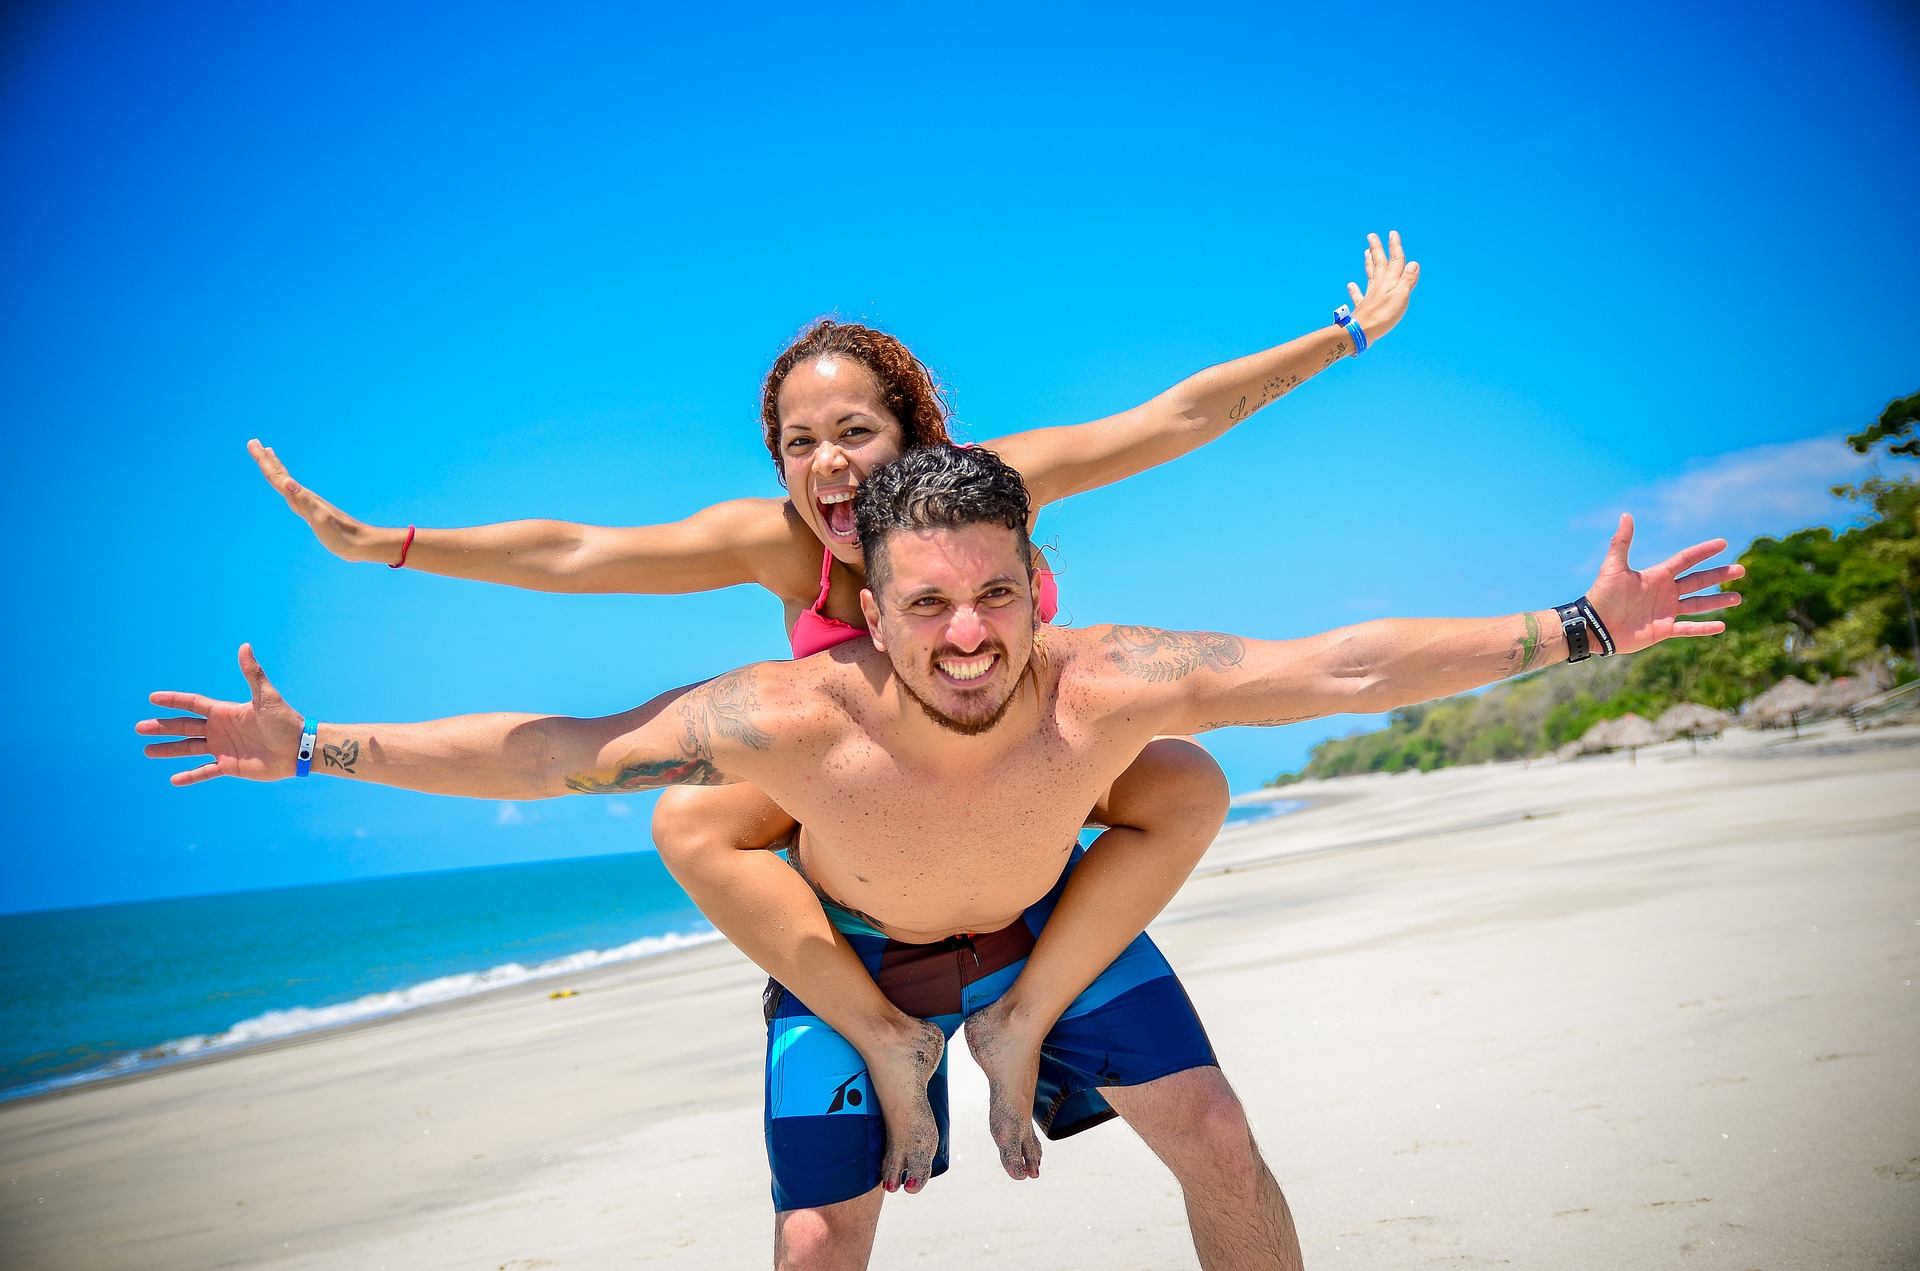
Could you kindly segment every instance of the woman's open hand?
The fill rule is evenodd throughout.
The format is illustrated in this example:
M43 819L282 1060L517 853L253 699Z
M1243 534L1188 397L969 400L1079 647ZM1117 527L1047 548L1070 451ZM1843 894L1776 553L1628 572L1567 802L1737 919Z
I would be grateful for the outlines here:
M323 546L337 556L350 561L377 561L382 547L371 527L345 513L294 479L272 449L254 438L248 442L248 451L265 479L285 500L292 511L307 523Z
M1352 281L1347 284L1354 316L1366 334L1369 344L1381 338L1399 322L1407 310L1411 293L1419 280L1419 264L1406 259L1397 231L1390 231L1384 248L1377 234L1369 234L1365 260L1367 286L1364 292Z

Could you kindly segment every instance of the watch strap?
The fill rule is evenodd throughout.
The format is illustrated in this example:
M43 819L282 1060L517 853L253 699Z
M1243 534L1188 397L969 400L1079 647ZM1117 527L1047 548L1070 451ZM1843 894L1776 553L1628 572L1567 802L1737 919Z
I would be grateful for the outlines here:
M1583 662L1593 655L1587 619L1578 602L1555 606L1555 611L1562 623L1567 649L1566 662L1571 663Z

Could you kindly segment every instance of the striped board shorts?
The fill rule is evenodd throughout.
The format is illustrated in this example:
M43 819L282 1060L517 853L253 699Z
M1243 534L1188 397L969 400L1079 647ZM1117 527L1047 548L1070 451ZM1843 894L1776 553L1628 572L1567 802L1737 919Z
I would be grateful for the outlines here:
M775 1211L818 1207L860 1197L880 1184L885 1141L884 1123L859 1052L781 986L769 979L764 1000L768 1029L765 1075L765 1130ZM1091 1128L1117 1115L1099 1091L1105 1086L1130 1086L1218 1062L1187 994L1152 941L1143 933L1070 1005L1044 1041L1033 1116L1043 1134L1056 1140ZM1051 892L1002 930L918 945L894 941L857 916L828 903L828 915L853 946L888 999L906 1013L937 1022L950 1040L970 1013L997 1000L1014 983L1083 850L1077 850ZM941 1136L932 1174L948 1169L947 1059L944 1055L928 1091Z

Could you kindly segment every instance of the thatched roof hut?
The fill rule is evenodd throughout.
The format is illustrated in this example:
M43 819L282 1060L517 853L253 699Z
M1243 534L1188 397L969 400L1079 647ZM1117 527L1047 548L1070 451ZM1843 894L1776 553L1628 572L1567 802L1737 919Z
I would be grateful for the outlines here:
M1724 712L1694 702L1682 702L1668 708L1654 723L1654 729L1664 737L1708 737L1717 736L1733 723L1733 717Z
M1658 744L1667 739L1655 729L1654 725L1637 714L1629 713L1617 719L1611 738L1614 747L1628 749L1630 763L1637 761L1637 748Z
M1633 712L1616 718L1597 721L1575 744L1577 754L1589 754L1624 748L1632 750L1664 740L1645 719Z
M1602 719L1594 723L1576 742L1572 743L1576 755L1600 753L1613 749L1612 735L1617 721L1611 719Z
M1876 695L1880 691L1873 682L1865 677L1841 677L1819 685L1814 691L1815 700L1813 708L1816 712L1837 714L1846 711Z
M1743 713L1745 718L1763 727L1783 727L1794 726L1815 708L1817 700L1816 690L1797 677L1788 676L1751 702Z

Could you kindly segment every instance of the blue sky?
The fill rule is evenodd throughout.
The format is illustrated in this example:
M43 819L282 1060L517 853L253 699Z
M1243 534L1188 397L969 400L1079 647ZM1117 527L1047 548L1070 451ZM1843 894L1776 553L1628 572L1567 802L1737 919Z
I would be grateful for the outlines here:
M873 320L905 338L945 377L970 437L1094 417L1132 404L1199 368L1315 328L1343 298L1367 230L1400 229L1424 273L1404 326L1194 457L1047 512L1069 616L1291 635L1385 614L1498 612L1568 600L1589 580L1616 509L1640 510L1647 558L1713 533L1744 539L1844 515L1821 491L1858 470L1835 440L1920 383L1912 137L1920 134L1920 24L1900 5L1256 7L911 10L624 6L102 4L11 7L0 58L0 416L6 421L10 615L0 641L20 690L5 746L0 909L17 910L646 847L646 801L571 800L510 810L323 781L173 790L130 732L154 687L240 694L233 649L250 639L295 707L327 719L408 719L494 707L600 713L782 648L776 602L744 589L691 598L539 596L334 561L253 474L242 444L259 434L312 486L369 520L449 525L540 514L613 524L674 518L716 499L776 490L755 426L758 379L784 339L820 312ZM1299 761L1343 721L1213 736L1238 789Z

